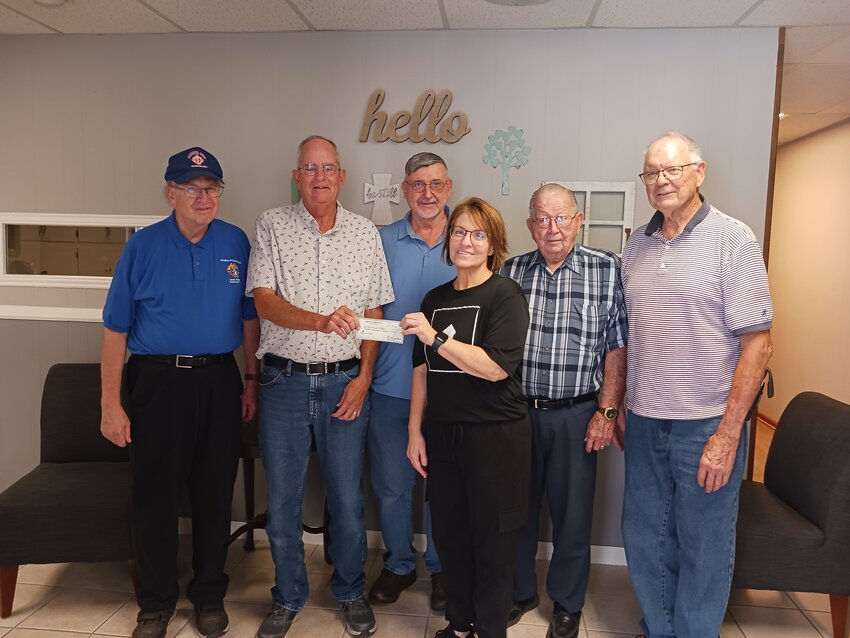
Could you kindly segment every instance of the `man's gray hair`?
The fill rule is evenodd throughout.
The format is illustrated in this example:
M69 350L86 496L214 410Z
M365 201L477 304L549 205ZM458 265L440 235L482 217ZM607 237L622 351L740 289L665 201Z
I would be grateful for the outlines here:
M326 137L319 135L310 135L301 141L298 147L296 164L298 168L300 168L301 154L303 147L308 143L314 140L321 140L326 142L332 146L336 155L337 165L340 166L340 158L338 148L334 141Z
M420 169L429 166L436 164L441 164L448 170L445 162L442 157L434 153L428 152L421 152L423 153L418 153L409 158L405 165L405 178Z
M677 139L685 143L688 149L690 162L698 162L703 161L701 150L697 143L693 139L686 135L677 131L669 131L654 139L646 148L644 152L644 156L648 152L649 148L661 140L668 138Z
M531 197L529 204L529 217L533 219L535 212L535 206L538 196L544 192L553 191L563 194L567 199L568 203L571 203L574 212L578 212L577 201L573 192L560 184L554 183L545 183L535 190Z

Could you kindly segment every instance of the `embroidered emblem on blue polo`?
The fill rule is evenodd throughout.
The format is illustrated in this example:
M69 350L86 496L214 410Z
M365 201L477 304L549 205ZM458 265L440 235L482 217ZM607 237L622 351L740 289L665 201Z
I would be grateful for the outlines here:
M226 271L231 279L231 283L239 283L240 277L239 267L237 263L230 261L226 267Z

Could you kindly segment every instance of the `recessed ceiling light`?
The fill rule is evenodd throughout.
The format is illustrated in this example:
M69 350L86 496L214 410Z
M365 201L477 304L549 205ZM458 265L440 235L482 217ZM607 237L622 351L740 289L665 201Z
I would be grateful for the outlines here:
M485 0L493 4L504 6L512 6L516 7L523 6L528 6L544 4L551 0Z

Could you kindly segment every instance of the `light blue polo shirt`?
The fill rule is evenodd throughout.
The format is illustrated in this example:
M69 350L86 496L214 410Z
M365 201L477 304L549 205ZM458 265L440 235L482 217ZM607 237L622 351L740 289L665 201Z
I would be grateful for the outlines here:
M409 211L404 218L382 228L380 234L395 294L395 301L383 306L384 319L399 321L407 313L419 311L422 300L428 291L456 277L456 269L445 262L442 254L444 235L432 248L415 234L409 221L411 215ZM381 343L373 375L372 389L381 394L409 400L411 396L412 370L412 354L416 337L408 334L402 344Z
M213 220L204 237L194 245L179 233L174 212L168 218L138 231L128 241L117 264L103 312L103 325L111 330L128 334L127 347L132 354L177 354L194 355L233 352L242 342L242 321L257 317L252 298L245 297L245 278L250 249L248 238L240 228L218 219Z

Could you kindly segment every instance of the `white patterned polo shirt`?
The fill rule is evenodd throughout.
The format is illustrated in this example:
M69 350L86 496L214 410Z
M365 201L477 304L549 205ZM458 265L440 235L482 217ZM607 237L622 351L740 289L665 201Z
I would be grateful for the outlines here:
M296 307L325 315L344 305L362 317L365 310L377 308L395 299L379 233L371 221L347 210L338 204L335 225L325 233L320 232L316 221L304 207L303 202L297 204L270 209L259 215L248 269L246 294L252 297L254 288L268 288ZM301 363L332 362L359 357L359 341L351 333L345 341L335 333L289 329L262 319L260 343L257 356L269 353Z

